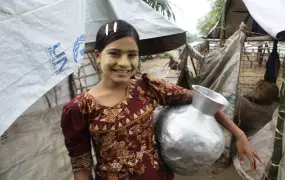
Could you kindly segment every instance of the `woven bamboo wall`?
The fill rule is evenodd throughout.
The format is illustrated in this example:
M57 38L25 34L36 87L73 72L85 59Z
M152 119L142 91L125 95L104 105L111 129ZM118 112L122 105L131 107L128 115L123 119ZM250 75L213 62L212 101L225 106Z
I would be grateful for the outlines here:
M73 89L75 96L81 93L89 90L92 86L96 85L99 80L99 77L97 68L95 64L95 60L93 56L92 57L92 53L86 52L84 56L83 62L81 66L78 70L78 71L72 74L72 83Z
M258 52L258 50L256 46L247 46L245 45L242 56L240 64L239 80L238 87L239 91L241 95L245 95L249 93L253 88L258 81L264 79L264 75L266 70L266 63L270 54L269 52L268 54L267 48L263 48L262 51L264 52ZM279 71L279 75L277 80L277 84L278 88L281 85L282 75L283 64L285 56L285 49L281 47L282 48L278 48L279 56L280 56L281 66ZM272 51L272 48L269 48L270 52Z
M268 51L268 49L271 53L273 44L272 42L245 42L242 57L240 62L239 79L238 86L239 94L242 95L247 95L252 90L254 86L259 80L263 80L266 69L266 63L270 54ZM278 50L280 58L281 64L277 81L277 86L280 87L282 79L282 74L283 64L285 61L285 44L283 43L279 43ZM219 42L210 42L210 52L216 49L220 46ZM267 43L269 47L267 48L262 47L262 52L258 52L258 45L264 44Z

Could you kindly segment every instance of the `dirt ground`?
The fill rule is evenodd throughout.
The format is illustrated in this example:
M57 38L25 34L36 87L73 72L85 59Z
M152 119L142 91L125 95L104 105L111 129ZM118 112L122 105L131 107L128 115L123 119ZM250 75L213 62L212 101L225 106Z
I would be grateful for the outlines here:
M227 168L222 168L217 165L214 165L206 169L201 170L196 174L192 176L186 176L188 177L183 176L175 175L175 180L241 180L241 179L238 175L233 165L231 165ZM176 83L179 75L178 71L169 70L169 68L167 68L163 69L164 65L170 60L166 59L154 58L156 59L150 60L145 61L147 62L143 62L142 66L141 71L155 76L159 78L165 79L173 83ZM177 59L177 55L176 52L171 52L174 56L175 59Z

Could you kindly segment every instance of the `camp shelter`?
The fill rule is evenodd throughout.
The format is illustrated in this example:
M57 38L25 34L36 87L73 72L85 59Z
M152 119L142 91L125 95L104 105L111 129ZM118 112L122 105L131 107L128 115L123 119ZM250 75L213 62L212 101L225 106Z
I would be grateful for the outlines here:
M268 61L274 45L273 40L279 40L277 48L281 65L276 85L280 88L281 83L284 82L284 52L285 30L285 24L281 23L285 17L285 1L281 0L264 1L248 0L227 0L225 6L224 13L221 13L221 17L218 22L204 39L210 43L210 46L218 42L217 46L223 45L223 41L233 35L243 21L246 26L244 30L246 37L241 53L238 83L238 93L237 107L242 107L247 110L242 112L242 110L237 108L237 119L243 121L249 125L257 127L262 121L266 113L268 123L262 128L251 138L251 142L256 149L263 155L266 163L263 165L259 165L258 171L254 172L246 172L249 163L241 165L237 156L234 157L234 162L238 172L242 178L247 180L269 178L265 176L277 176L276 172L278 172L278 179L284 179L284 145L282 151L282 145L281 141L284 134L284 128L282 131L284 120L282 112L284 101L282 97L283 90L279 89L281 94L280 104L278 111L273 111L277 108L266 109L266 106L253 103L247 100L244 96L253 96L259 94L265 94L264 99L267 96L278 94L278 89L276 93L261 93L263 88L257 86L264 80L264 76L267 69L265 68ZM251 118L246 119L245 112L251 112ZM252 118L254 114L258 119ZM258 89L261 92L257 93ZM274 147L272 142L275 142ZM277 148L277 143L280 146ZM283 137L283 144L285 142Z
M244 22L247 27L247 37L260 36L264 36L268 35L279 40L285 40L285 24L282 23L285 16L285 10L284 12L285 2L282 0L262 1L252 0L227 0L225 7L225 27L222 27L222 18L220 18L216 25L212 29L209 33L206 38L209 39L219 39L222 30L225 30L225 38L230 37L238 28L241 22Z
M89 88L98 82L99 77L91 61L94 48L95 35L100 25L110 20L122 19L131 23L137 28L142 39L140 45L142 49L142 54L149 54L158 53L174 49L186 43L185 31L177 27L142 1L126 0L89 0L85 1L71 0L53 0L45 1L31 0L22 2L11 0L1 4L0 23L0 33L1 41L0 50L1 54L0 67L1 77L0 100L0 132L1 136L0 153L0 179L11 180L19 179L23 180L38 179L73 179L69 161L60 128L60 120L62 105L68 102L75 95Z

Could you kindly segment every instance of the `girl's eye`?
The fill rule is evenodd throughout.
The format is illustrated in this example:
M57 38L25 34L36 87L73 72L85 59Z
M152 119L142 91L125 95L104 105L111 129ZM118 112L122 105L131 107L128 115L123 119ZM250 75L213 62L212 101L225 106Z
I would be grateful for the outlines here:
M136 53L132 53L132 54L127 55L131 58L137 57L137 54Z
M109 56L110 55L113 57L119 57L121 55L119 53L115 52L109 52Z

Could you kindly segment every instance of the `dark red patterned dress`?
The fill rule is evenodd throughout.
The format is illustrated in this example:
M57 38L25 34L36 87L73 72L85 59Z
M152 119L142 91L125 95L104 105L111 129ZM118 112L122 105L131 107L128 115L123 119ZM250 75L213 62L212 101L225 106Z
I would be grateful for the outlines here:
M173 174L160 160L158 153L154 130L153 112L158 105L182 104L191 103L193 92L161 80L155 79L145 73L140 80L130 80L128 94L125 100L112 107L106 107L96 103L91 95L87 92L83 93L64 106L63 111L61 124L66 146L69 152L73 171L90 170L93 164L91 153L91 144L93 144L95 149L97 161L96 168L96 180L156 180L173 180Z

